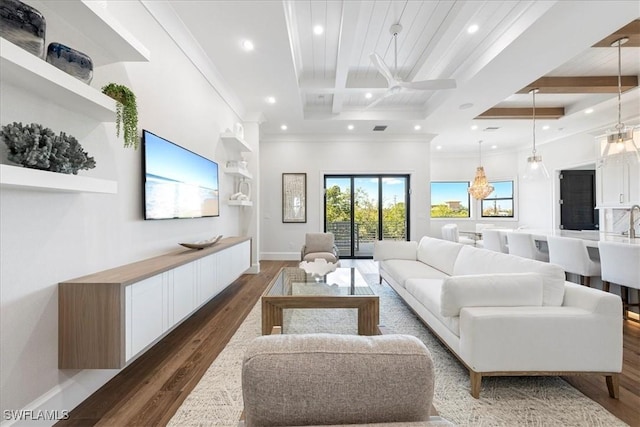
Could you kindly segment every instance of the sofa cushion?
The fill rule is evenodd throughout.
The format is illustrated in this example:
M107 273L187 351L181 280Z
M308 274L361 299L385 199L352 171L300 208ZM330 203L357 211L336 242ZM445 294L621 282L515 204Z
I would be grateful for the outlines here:
M543 305L561 306L563 302L565 277L563 269L556 265L492 251L463 245L456 259L453 270L453 276L483 274L516 273L532 272L540 274L543 281Z
M413 241L396 241L384 240L374 242L374 261L382 261L388 259L399 259L416 260L416 256L417 242Z
M443 316L459 316L462 307L501 307L524 306L542 306L543 296L543 288L542 277L536 273L513 273L509 274L499 274L455 276L444 279L441 288L440 311Z
M417 251L417 259L422 262L431 266L449 275L453 275L454 264L459 252L464 245L446 240L438 239L425 236L420 241Z
M408 279L405 284L405 289L428 310L437 318L452 332L459 337L460 333L459 326L459 316L451 317L443 316L440 311L440 307L441 303L440 298L443 281L447 276L442 279Z
M397 259L390 259L392 260L380 261L380 268L384 270L394 278L398 284L404 287L407 279L415 278L434 279L441 279L447 277L447 275L423 263L416 261Z

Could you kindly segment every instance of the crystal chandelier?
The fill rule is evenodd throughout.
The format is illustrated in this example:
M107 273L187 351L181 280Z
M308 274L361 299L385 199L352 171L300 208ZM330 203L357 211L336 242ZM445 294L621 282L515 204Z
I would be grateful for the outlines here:
M618 121L614 128L607 131L605 139L601 144L601 155L603 163L625 160L635 162L640 162L640 152L634 140L634 128L624 125L621 120L621 95L622 91L621 58L621 46L629 40L627 36L614 41L611 46L617 46L618 50Z
M532 155L527 158L527 162L526 171L522 179L533 181L531 180L541 180L550 178L548 172L542 160L542 156L536 154L535 112L536 105L535 102L535 95L539 90L535 88L530 91L532 95L532 143L533 141Z
M482 139L479 142L479 154L480 160L479 165L476 169L475 177L472 185L468 189L468 193L475 199L480 200L484 199L488 196L494 191L494 187L489 184L486 177L483 166L481 164L481 149Z

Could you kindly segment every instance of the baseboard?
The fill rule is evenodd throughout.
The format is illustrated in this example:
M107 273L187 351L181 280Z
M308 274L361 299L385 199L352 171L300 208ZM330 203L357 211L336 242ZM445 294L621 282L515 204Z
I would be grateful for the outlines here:
M29 425L30 426L51 426L66 417L68 413L120 372L118 369L110 370L99 370L69 371L67 372L76 374L57 385L34 400L21 409L11 409L12 415L8 420L6 410L3 416L3 421L0 426L3 427ZM61 374L68 371L60 370Z
M260 272L260 264L261 263L257 262L253 264L245 271L244 275L245 274L259 274Z
M261 260L282 261L300 261L300 251L296 252L263 252L260 254Z

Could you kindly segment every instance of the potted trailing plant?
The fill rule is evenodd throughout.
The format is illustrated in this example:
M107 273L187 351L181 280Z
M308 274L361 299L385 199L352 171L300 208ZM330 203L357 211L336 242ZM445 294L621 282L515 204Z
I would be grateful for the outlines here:
M102 88L103 93L117 101L116 118L117 137L119 136L121 127L122 126L125 147L132 147L137 150L139 142L137 125L138 121L136 98L135 94L126 86L113 83L109 83Z

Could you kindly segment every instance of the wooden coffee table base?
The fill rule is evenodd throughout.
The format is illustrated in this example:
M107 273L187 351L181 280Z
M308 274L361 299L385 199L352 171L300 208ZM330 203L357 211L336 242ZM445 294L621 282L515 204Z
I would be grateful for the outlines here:
M284 296L262 296L262 335L270 335L274 326L282 326L283 320L283 309L304 309L325 308L329 309L342 308L353 308L358 309L358 335L378 335L379 311L379 296L304 296L300 297Z

